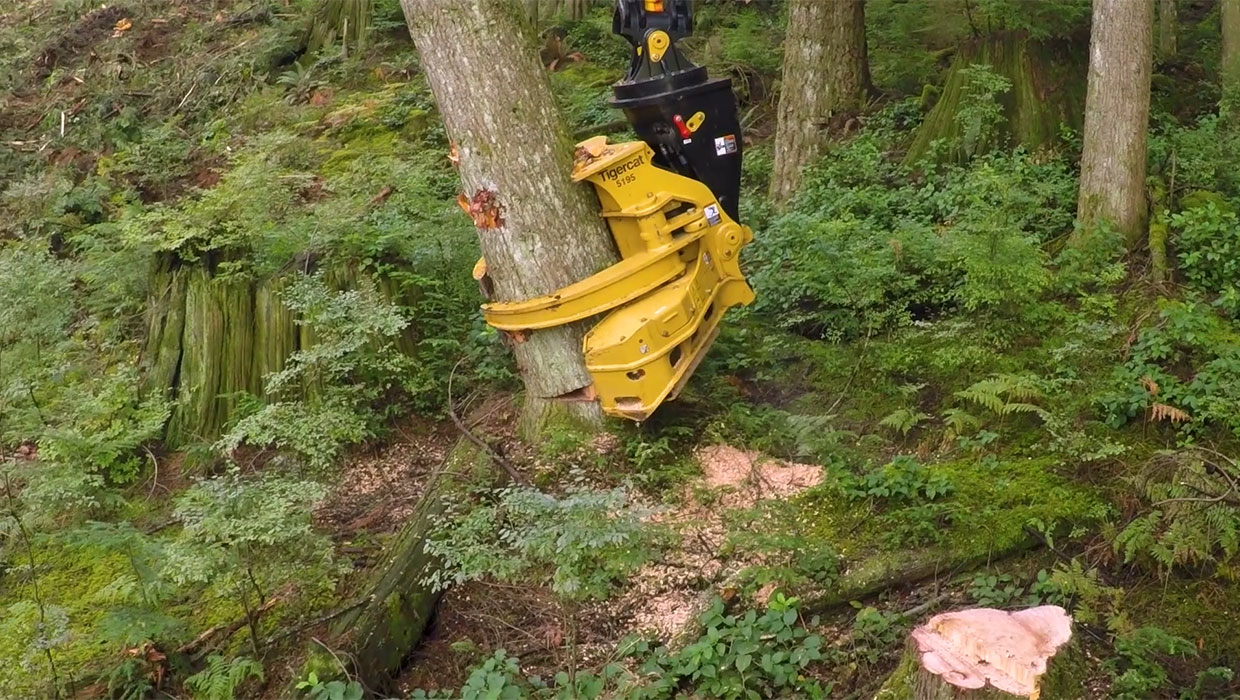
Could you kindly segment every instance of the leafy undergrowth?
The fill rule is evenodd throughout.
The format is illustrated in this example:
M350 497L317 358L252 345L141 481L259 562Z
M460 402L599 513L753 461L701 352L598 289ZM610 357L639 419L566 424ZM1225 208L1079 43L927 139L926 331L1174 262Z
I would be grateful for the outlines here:
M743 256L758 302L733 313L682 397L639 426L613 424L601 438L559 425L537 446L514 444L509 428L478 427L536 487L478 487L453 506L432 543L447 565L434 582L450 584L429 639L409 660L402 686L409 694L505 697L870 697L894 665L909 628L937 611L968 606L1065 605L1086 651L1090 697L1224 697L1238 688L1236 639L1240 406L1236 135L1200 96L1152 117L1149 176L1169 242L1174 285L1153 288L1108 229L1075 236L1077 135L1046 151L999 148L956 163L903 163L902 150L923 116L944 38L970 33L964 17L941 17L927 33L911 3L870 0L875 75L887 92L809 170L797 199L783 212L767 200L782 20L766 3L705 3L688 50L717 74L734 77L746 125L744 217L758 235ZM452 376L460 412L490 414L516 383L513 364L476 312L476 236L457 206L450 144L406 36L398 2L375 0L368 46L307 39L318 2L161 0L101 7L83 0L17 1L0 11L0 553L0 697L90 694L138 700L160 691L190 697L357 697L358 684L296 675L322 617L354 601L457 433L440 421ZM173 454L160 445L183 403L150 384L152 357L138 340L160 328L164 270L181 267L247 289L278 281L278 313L298 317L299 339L276 353L277 371L217 400L232 409L219 434L194 435ZM581 21L553 18L542 56L569 129L581 133L616 127L604 98L626 59L601 6ZM973 117L994 113L1005 83L978 66Z

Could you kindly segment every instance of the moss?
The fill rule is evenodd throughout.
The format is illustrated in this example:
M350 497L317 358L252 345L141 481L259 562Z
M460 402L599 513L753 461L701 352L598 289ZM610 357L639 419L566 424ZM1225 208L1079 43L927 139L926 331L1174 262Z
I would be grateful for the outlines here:
M1180 200L1181 209L1186 211L1213 205L1223 212L1235 212L1235 208L1227 198L1221 194L1207 190L1194 190L1183 196Z
M1202 668L1212 665L1235 667L1240 666L1240 636L1234 632L1240 625L1240 581L1212 580L1189 580L1174 578L1165 581L1154 581L1128 590L1124 598L1125 611L1136 626L1152 625L1163 628L1172 634L1189 640L1200 647L1199 661Z

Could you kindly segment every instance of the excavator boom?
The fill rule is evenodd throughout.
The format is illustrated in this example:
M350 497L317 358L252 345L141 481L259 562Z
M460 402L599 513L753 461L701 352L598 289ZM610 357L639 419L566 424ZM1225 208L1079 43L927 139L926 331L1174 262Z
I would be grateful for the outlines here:
M632 46L631 68L613 87L612 105L623 111L641 141L611 145L601 135L577 145L573 178L593 184L622 260L582 281L535 299L484 304L483 313L489 325L513 333L547 328L605 314L585 336L583 350L596 394L606 414L641 421L679 393L717 335L721 319L728 307L751 304L754 296L739 267L740 248L752 241L751 229L738 223L742 143L735 98L729 79L709 79L705 68L693 64L678 49L676 41L692 34L692 14L689 0L617 0L612 29Z

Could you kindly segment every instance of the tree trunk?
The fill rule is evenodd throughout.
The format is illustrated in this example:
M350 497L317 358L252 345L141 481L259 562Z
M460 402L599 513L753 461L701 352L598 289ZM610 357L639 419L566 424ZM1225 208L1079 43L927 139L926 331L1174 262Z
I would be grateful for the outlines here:
M1233 105L1240 98L1237 94L1240 89L1240 0L1221 0L1220 17L1222 37L1222 44L1220 72L1226 113L1234 116L1237 110Z
M511 0L462 0L448 4L438 0L401 0L405 16L448 133L459 156L459 173L475 220L495 299L513 302L546 294L591 275L617 260L613 241L598 213L598 202L588 187L571 182L572 145L554 105L547 77L517 5ZM527 392L521 427L527 436L536 432L549 416L566 413L597 425L602 419L597 402L565 400L590 396L591 379L585 368L582 346L585 325L578 323L514 336L512 344Z
M799 186L803 168L819 155L826 132L840 129L851 115L859 109L865 86L866 66L863 0L790 0L773 172L771 184L771 197L778 203L786 202Z
M874 700L1010 700L1014 698L1040 698L1044 700L1063 700L1080 697L1082 674L1078 652L1072 644L1071 618L1059 606L1042 606L1012 613L986 608L965 610L937 615L913 630L902 661L877 694Z
M944 81L941 94L917 131L905 157L905 164L913 165L929 152L934 141L942 140L951 146L940 155L949 160L962 161L974 154L999 145L1023 145L1031 150L1054 145L1059 141L1062 125L1080 130L1084 112L1086 68L1081 47L1071 41L1034 40L1019 32L1004 32L967 42L959 47ZM969 88L963 70L977 64L984 64L1011 83L1010 91L995 97L1003 110L1003 121L988 138L965 146L965 129L958 117Z
M1178 50L1177 37L1177 0L1159 0L1158 12L1159 28L1159 53L1162 60L1166 60L1175 56ZM1223 0L1225 4L1229 0Z
M1145 195L1146 153L1151 81L1153 0L1094 0L1093 7L1087 92L1083 139L1078 217L1082 232L1089 231L1099 220L1108 220L1123 234L1131 249L1143 242L1147 208Z

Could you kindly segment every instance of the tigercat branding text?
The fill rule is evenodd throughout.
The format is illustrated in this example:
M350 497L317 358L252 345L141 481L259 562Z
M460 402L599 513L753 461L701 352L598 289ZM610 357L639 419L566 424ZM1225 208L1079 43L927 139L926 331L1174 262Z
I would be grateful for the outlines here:
M644 155L640 155L621 164L606 169L602 171L603 180L615 180L628 171L639 167L644 164Z

